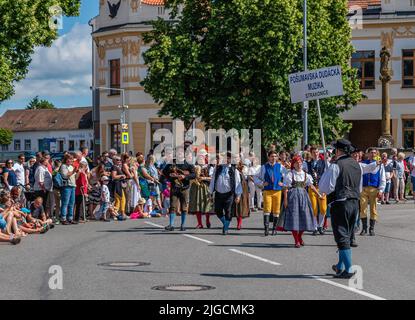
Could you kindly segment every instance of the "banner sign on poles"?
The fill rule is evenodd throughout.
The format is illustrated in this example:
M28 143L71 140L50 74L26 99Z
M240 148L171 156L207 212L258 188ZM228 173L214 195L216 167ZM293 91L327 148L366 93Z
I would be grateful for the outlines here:
M339 66L333 66L320 69L290 74L289 79L291 98L292 103L296 103L321 99L337 96L343 96L343 87L341 67Z

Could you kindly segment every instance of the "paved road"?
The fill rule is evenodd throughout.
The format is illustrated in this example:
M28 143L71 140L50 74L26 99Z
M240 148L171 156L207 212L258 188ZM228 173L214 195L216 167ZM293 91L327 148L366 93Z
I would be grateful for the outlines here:
M397 299L415 299L415 270L412 266L415 259L415 203L383 207L380 214L382 221L378 224L376 237L358 237L359 247L353 251L354 263L363 268L363 290L349 288L347 280L332 280L330 266L337 260L336 247L331 233L324 236L305 235L306 248L294 249L292 237L287 233L265 238L262 233L262 216L257 213L245 221L243 231L231 230L231 235L225 237L220 234L219 224L216 218L212 218L213 229L195 230L191 228L185 233L168 233L158 227L167 224L165 218L147 220L105 223L92 222L85 225L73 226L58 226L46 234L31 236L18 246L0 245L1 282L0 299L209 299ZM168 292L152 290L156 285L191 284L214 286L215 290L196 292ZM53 265L60 265L63 271L63 290L51 290L48 285L50 277L49 268ZM138 261L151 263L151 265L139 267L105 267L98 264L115 261ZM188 223L190 227L196 225L195 220L192 216Z

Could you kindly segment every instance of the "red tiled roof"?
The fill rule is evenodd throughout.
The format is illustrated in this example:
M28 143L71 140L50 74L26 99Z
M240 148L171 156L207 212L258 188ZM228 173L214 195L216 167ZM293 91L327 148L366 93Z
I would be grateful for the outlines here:
M155 6L163 6L165 2L164 0L142 0L141 3L143 4Z
M49 109L27 110L7 110L0 118L0 128L4 128L9 129L15 132L40 131L57 130L67 130L92 129L92 108L88 107L84 107L80 108L71 108Z
M370 6L374 6L375 5L380 6L381 4L381 0L349 0L349 7L355 6L359 6L363 8L361 9L367 9L369 5Z

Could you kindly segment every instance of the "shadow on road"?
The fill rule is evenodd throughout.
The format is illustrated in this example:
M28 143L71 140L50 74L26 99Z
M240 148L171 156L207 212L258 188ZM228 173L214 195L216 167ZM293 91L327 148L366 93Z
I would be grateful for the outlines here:
M212 246L223 247L235 247L254 248L293 248L295 244L283 244L275 243L271 244L263 243L243 243L241 244L228 244L230 245L222 244L214 245ZM314 244L306 244L305 247L336 247L336 245L332 245Z
M320 275L315 275L311 276L305 275L290 275L268 274L211 274L207 273L203 274L202 272L201 276L211 277L228 278L233 278L237 279L246 278L267 279L310 279L314 280L313 276L314 277L321 277L332 276L328 274Z

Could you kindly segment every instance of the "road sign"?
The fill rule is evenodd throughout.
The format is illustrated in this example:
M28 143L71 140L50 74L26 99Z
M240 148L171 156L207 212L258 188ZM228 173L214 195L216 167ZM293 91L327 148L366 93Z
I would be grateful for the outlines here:
M289 75L289 79L291 98L292 103L296 103L301 102L321 99L343 95L343 87L341 67L339 66L334 66L315 70L291 74Z
M129 133L127 132L123 132L122 135L122 144L127 145L129 144Z
M122 124L122 130L128 130L129 128L129 127L128 123L124 123L126 124Z

